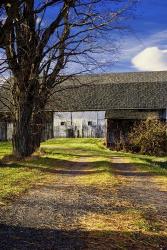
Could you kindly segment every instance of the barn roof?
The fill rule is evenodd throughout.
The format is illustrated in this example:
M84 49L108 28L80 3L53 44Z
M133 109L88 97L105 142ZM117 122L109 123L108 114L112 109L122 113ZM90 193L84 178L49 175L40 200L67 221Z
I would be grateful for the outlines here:
M136 110L107 110L105 114L105 118L108 119L110 118L115 119L131 119L140 120L144 120L148 118L155 119L159 119L163 117L163 114L161 112L157 111L144 110L140 111Z
M67 80L60 85L54 88L54 92L48 101L46 108L46 110L61 111L75 111L100 110L123 109L163 109L167 107L167 71L160 71L156 72L148 72L118 73L102 74L75 76L71 80ZM0 112L6 111L6 107L0 102Z
M54 91L56 91L53 95L48 104L47 108L56 111L73 111L96 110L124 109L162 109L167 107L167 71L160 72L146 72L124 73L118 73L104 74L92 75L80 76L76 78L72 81L67 81L62 85L57 87Z

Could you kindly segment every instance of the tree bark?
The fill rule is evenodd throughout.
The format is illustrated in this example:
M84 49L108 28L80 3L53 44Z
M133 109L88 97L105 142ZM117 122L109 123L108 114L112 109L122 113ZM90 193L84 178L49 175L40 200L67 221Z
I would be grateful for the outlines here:
M21 158L26 157L31 155L35 150L33 143L33 139L29 129L29 127L25 128L23 128L21 123L19 123L14 124L14 129L12 143L13 141L13 153L17 158Z
M21 119L19 122L15 122L14 124L13 137L12 141L13 145L13 153L17 158L21 158L30 156L33 153L40 147L41 137L43 126L43 122L42 124L43 119L42 118L42 113L39 117L39 115L34 117L25 125L24 120ZM25 113L25 120L26 118L26 111Z
M40 147L41 137L43 129L45 122L45 114L44 110L46 101L45 98L41 98L41 99L36 96L36 98L32 98L31 93L28 95L26 99L23 93L23 98L15 99L15 106L20 108L16 109L14 113L14 126L12 144L13 142L13 153L17 158L21 158L29 156L33 153ZM18 95L22 96L22 93Z

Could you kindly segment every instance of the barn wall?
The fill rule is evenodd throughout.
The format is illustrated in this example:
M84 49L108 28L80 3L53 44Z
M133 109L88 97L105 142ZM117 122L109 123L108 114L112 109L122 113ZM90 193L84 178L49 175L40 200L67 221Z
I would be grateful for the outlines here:
M12 140L13 128L13 122L12 124L11 119L4 119L4 117L0 117L0 141ZM53 112L47 112L46 115L46 119L43 130L42 137L42 141L44 141L48 139L53 138Z
M51 112L46 112L45 120L45 124L43 124L43 129L41 141L45 141L54 137L53 132L53 118L54 112L50 111Z
M167 121L167 109L163 109L159 111L160 115L160 119L163 121Z
M107 146L109 147L116 146L119 142L123 141L126 142L127 136L132 127L133 127L134 123L139 122L139 120L123 119L108 119L107 122Z
M6 141L10 135L8 133L8 124L12 123L11 122L11 118L9 113L5 112L0 112L0 141Z
M105 137L105 127L106 129L105 122L105 112L101 111L86 111L84 112L55 112L54 115L54 137L101 137Z
M0 141L6 141L7 139L7 123L5 122L0 122Z
M138 124L141 120L145 120L149 117L152 117L152 119L159 119L162 121L167 121L167 110L163 109L161 110L147 110L149 111L141 110L135 111L129 110L121 112L118 110L115 112L111 111L108 115L114 116L107 119L107 133L106 138L107 146L110 147L114 147L122 141L122 142L126 142L128 133L137 122ZM121 117L123 118L118 118Z
M12 140L13 128L13 124L12 123L8 123L7 126L7 140Z

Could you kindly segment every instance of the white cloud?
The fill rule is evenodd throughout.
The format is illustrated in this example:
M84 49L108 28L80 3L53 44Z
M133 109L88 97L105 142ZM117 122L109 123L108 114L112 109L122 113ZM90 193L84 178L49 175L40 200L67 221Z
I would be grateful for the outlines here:
M148 47L139 53L134 57L132 59L132 61L131 61L134 67L141 71L141 70L146 71L160 71L167 70L167 50L162 50L157 47Z
M132 58L138 53L146 48L151 47L160 47L165 50L167 49L167 30L163 30L158 32L152 34L152 35L147 36L143 36L140 34L135 33L135 34L132 33L128 36L123 39L122 40L121 53L119 59L121 61L131 61Z

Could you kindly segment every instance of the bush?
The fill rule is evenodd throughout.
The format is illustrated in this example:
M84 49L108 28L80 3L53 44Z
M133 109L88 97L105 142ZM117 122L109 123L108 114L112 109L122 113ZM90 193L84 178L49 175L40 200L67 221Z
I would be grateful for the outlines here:
M147 120L143 121L142 121L138 124L135 125L132 130L129 134L128 137L130 150L134 152L139 152L143 154L156 155L160 156L166 154L167 152L167 125L163 122L149 118Z

